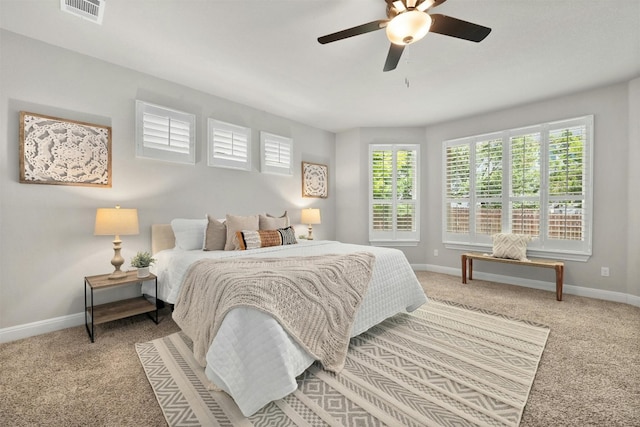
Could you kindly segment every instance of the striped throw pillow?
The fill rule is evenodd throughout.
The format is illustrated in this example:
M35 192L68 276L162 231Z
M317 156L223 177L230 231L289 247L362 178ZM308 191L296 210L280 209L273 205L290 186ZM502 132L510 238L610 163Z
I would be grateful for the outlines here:
M274 230L245 230L236 232L238 245L238 250L256 249L257 248L283 245L296 244L295 232L292 226Z

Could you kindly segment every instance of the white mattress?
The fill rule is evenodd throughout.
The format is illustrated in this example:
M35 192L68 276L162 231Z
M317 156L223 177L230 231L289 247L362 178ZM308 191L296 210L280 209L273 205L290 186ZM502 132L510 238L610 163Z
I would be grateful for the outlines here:
M284 330L277 321L266 314L252 308L236 308L227 314L207 354L206 376L217 386L232 396L244 415L249 416L271 401L284 397L296 389L296 378L314 361ZM355 336L387 318L403 311L413 311L427 301L426 297L404 254L396 249L355 245L329 241L308 241L295 245L280 246L244 251L186 251L173 249L162 251L154 255L157 261L152 270L158 277L159 298L170 303L175 303L185 272L194 261L205 258L307 256L365 251L373 253L376 257L371 283L357 314L350 336ZM153 295L155 289L148 283L142 286L145 293Z

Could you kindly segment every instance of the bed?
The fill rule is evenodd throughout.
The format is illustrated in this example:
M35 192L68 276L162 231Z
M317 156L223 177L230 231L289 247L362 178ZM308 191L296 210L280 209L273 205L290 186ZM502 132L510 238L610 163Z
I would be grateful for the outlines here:
M426 302L427 298L404 254L396 249L346 244L333 241L301 241L297 244L268 247L243 251L222 251L185 250L174 247L173 231L170 225L161 224L152 226L152 250L157 261L152 267L152 272L158 276L158 299L173 305L177 300L182 282L190 266L201 259L230 259L240 257L269 258L311 256L333 254L348 254L365 251L376 256L369 287L356 314L350 337L358 335L387 318L404 311L413 311ZM304 350L283 328L276 320L261 311L246 307L231 309L225 317L206 354L205 374L215 387L225 391L232 397L245 416L250 416L268 403L286 396L297 388L296 377L303 373L314 361L313 357ZM154 290L146 284L142 289L145 294L153 295Z

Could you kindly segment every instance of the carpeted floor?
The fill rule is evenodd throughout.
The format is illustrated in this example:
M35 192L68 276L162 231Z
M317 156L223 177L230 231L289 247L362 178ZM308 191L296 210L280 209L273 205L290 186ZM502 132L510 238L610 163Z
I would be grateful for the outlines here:
M565 294L564 301L557 302L553 293L520 287L474 280L468 285L461 285L459 277L419 271L418 276L428 295L548 325L551 330L520 426L640 426L640 308L622 304L574 296ZM55 425L165 426L166 422L136 354L135 343L150 341L178 331L167 310L161 312L160 324L156 325L144 315L98 326L96 342L91 345L83 326L0 345L0 425L14 426Z

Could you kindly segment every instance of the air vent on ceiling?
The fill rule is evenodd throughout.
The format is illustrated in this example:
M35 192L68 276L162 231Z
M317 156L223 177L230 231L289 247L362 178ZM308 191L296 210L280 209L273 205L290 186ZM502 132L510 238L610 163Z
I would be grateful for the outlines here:
M105 0L60 0L61 10L75 15L96 23L101 25L103 19L105 4Z

